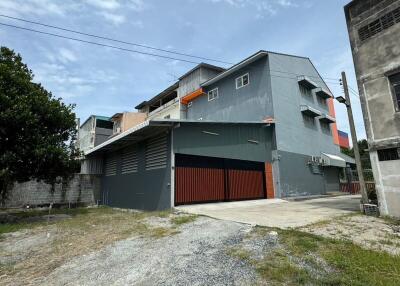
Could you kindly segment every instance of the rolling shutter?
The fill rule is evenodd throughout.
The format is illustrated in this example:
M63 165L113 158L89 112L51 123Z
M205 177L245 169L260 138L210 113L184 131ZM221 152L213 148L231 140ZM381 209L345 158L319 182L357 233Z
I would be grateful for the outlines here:
M122 160L121 173L123 174L136 173L138 170L138 159L137 152L136 148L134 149L125 149L122 155Z
M167 138L164 134L164 136L158 137L147 141L145 166L146 170L151 170L163 168L166 168L167 164Z
M117 169L117 157L114 155L106 158L105 169L105 176L111 176L116 175Z

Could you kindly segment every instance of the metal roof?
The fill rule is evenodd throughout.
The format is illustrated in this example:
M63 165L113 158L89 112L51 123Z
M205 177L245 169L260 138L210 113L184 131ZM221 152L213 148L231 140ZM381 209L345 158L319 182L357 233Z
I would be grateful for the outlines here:
M80 128L84 125L92 118L108 121L112 120L111 119L110 117L97 115L90 115L80 126Z
M179 87L179 82L177 82L175 83L164 90L149 100L148 101L144 101L135 107L135 109L140 109L146 105L151 104L161 99L166 95L167 95Z
M201 63L199 64L190 70L180 77L179 78L180 81L182 79L194 71L202 67L206 68L211 69L222 72L226 70L226 69L221 67L205 63Z
M116 136L111 138L86 152L85 155L94 155L92 154L114 149L118 149L130 144L141 141L147 138L172 128L175 124L180 123L203 124L255 124L269 126L271 125L271 123L261 122L239 122L217 121L209 121L169 119L159 119L157 120L148 120L136 126L131 128L124 132Z

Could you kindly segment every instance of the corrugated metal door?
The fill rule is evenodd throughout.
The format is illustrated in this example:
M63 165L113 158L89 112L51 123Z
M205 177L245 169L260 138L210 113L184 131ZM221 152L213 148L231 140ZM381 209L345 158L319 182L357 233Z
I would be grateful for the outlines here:
M265 198L265 180L264 163L218 158L199 156L176 154L175 159L175 205L234 200L256 199Z

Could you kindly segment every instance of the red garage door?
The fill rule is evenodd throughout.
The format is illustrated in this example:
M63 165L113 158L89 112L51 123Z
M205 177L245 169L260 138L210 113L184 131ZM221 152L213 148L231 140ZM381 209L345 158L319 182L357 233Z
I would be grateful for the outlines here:
M176 154L175 159L175 205L222 201L226 201L265 198L265 180L264 163L256 162L189 155Z

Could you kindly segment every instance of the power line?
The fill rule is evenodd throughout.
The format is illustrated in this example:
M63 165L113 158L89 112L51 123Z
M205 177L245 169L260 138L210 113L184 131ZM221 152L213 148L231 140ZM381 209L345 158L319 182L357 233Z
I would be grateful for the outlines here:
M125 51L135 53L151 56L167 59L174 60L176 60L184 62L196 64L200 64L200 62L198 62L182 59L152 53L144 52L116 46L89 41L71 37L61 35L42 31L37 30L8 24L2 23L0 21L0 25L33 32L52 36L65 39L81 42L94 45Z
M215 62L233 65L233 63L228 62L204 57L192 55L190 54L172 51L141 44L115 39L109 37L101 36L93 34L81 32L74 30L60 27L39 22L24 19L10 16L2 14L0 14L0 17L8 18L11 19L24 22L42 26L55 29L86 36L110 41L138 47L145 48L157 51L188 57Z
M184 62L196 64L201 64L199 62L168 56L136 50L120 47L112 45L75 38L38 30L33 29L0 22L0 26L1 25L18 29L37 33L51 36L66 39L85 43L109 48L156 57L167 59L175 60ZM44 26L53 28L65 31L83 35L112 41L142 47L165 52L190 57L212 61L224 63L229 64L233 64L228 62L218 60L195 56L183 53L174 52L148 46L113 39L106 37L84 33L72 30L59 27L36 22L23 19L0 14L1 17L4 17ZM296 73L285 71L273 70L269 71L274 72L292 75L301 76L307 76L311 78L322 79L329 84L340 84L337 79Z

